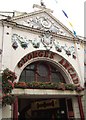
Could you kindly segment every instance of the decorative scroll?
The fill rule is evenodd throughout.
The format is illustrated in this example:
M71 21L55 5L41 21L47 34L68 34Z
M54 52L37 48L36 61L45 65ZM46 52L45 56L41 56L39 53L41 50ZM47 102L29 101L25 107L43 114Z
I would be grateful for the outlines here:
M62 48L59 44L59 42L55 41L54 40L54 45L56 49L58 52L62 52Z
M13 34L12 37L12 46L14 49L18 48L19 43L21 47L25 49L26 48L28 47L29 41L30 40L26 40L28 39L22 37L17 34Z
M40 43L39 39L36 39L36 38L32 40L28 39L17 34L13 34L12 37L12 47L15 49L17 49L19 45L23 48L26 49L31 42L33 46L35 48L39 48L40 44Z
M76 55L74 46L70 46L69 48L66 44L63 46L61 46L62 48L68 56L72 55L73 58L76 59Z
M50 18L45 17L41 16L43 17L36 17L30 18L26 20L20 22L22 23L19 23L25 26L28 26L29 27L38 29L46 31L49 30L47 31L53 32L59 34L68 36L67 35L67 33L66 32L62 30L63 29L58 26L59 25L55 25L55 23L50 20L48 19Z

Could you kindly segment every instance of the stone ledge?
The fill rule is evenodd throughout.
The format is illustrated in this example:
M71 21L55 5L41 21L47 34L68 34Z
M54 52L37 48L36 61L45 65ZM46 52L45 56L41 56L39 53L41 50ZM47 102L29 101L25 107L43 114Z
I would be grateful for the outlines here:
M13 89L12 94L17 96L21 96L34 97L38 96L41 97L49 96L50 98L50 96L55 97L59 97L57 96L61 97L59 96L63 97L74 96L81 95L85 94L83 92L77 93L79 92L67 90L63 91L61 90L57 90L43 89L21 89L17 88L19 89Z

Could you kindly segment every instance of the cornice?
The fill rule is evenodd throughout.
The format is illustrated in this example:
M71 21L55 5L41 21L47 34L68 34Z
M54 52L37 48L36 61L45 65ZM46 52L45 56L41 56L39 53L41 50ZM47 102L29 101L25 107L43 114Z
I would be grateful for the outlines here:
M11 27L16 25L17 23L7 19L2 19L1 21L0 19L0 23L3 25L7 25L11 26Z
M13 21L24 18L28 17L42 13L46 13L48 15L54 20L61 26L63 27L61 28L63 28L67 31L68 31L69 34L72 34L70 35L74 37L74 34L64 25L56 18L49 12L46 11L46 9L42 10L41 10L29 13L24 15L25 14L18 16L17 16L11 19Z
M40 13L42 13L46 11L44 10L40 10L38 11L37 11L29 13L24 14L17 16L11 18L12 22L13 21L24 18L28 17L39 14Z
M38 34L46 32L46 31L35 28L33 28L19 24L10 20L4 19L5 20L0 20L0 23L3 25L7 25L8 27L8 25L12 27L12 28L23 29L21 30L26 30L30 31L34 33L38 33ZM86 42L86 41L77 37L73 37L75 36L71 37L62 35L52 32L49 33L54 37L66 40L75 41L79 41Z

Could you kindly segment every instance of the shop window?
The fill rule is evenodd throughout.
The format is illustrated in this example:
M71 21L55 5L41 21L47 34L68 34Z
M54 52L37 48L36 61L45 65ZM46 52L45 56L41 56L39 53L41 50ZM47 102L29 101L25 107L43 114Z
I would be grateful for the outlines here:
M35 62L27 66L26 67L22 72L20 77L20 81L30 82L34 81L43 82L61 82L65 83L64 77L62 75L58 69L58 68L51 64L51 63L43 61L37 61L39 62Z

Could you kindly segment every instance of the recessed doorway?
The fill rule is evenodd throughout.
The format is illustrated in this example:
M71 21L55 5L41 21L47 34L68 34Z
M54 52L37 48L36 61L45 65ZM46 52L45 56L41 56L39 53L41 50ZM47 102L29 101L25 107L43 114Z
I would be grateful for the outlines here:
M64 98L61 98L57 99L19 99L19 120L23 120L21 119L28 120L46 120L44 119L51 120L57 120L66 118L65 119L67 120L68 119L67 110L66 103L66 99Z

